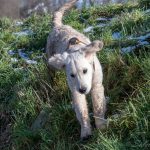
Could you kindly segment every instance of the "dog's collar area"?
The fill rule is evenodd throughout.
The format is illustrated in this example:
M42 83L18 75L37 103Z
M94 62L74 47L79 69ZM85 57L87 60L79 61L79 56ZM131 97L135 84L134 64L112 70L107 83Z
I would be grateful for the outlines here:
M74 37L70 39L69 42L69 46L74 45L80 44L81 43L85 45L88 45L84 42L79 40L78 38Z
M68 46L66 51L69 51L69 54L70 53L80 52L80 49L74 50L75 51L70 51L69 50L70 47L76 45L81 44L79 43L86 45L86 46L89 45L84 42L79 40L78 38L74 37L70 39L68 43Z

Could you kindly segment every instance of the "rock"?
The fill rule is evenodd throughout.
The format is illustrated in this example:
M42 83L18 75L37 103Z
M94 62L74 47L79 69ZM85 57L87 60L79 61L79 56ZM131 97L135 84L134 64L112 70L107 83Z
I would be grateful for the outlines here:
M48 118L50 117L48 117L49 115L49 111L43 110L42 109L38 116L34 122L31 127L31 130L34 131L41 129L45 124L46 123Z

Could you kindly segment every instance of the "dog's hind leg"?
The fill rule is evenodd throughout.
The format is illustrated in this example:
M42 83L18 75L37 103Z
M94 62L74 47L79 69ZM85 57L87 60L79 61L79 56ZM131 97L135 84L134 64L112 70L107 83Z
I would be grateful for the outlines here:
M81 139L84 140L88 138L89 138L90 135L91 137L91 126L89 117L88 112L87 102L85 97L86 96L77 92L73 92L73 103L77 118L80 123L81 127Z

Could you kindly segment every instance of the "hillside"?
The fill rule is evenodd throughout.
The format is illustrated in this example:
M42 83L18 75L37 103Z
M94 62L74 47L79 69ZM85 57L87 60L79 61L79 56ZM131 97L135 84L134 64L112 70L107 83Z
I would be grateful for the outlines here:
M51 28L51 16L47 14L40 16L35 15L23 20L13 20L6 18L0 18L0 149L6 150L10 149L19 150L46 150L50 149L59 150L73 150L77 149L94 150L110 150L139 149L146 150L150 148L150 110L149 112L150 104L150 4L149 0L138 0L135 2L129 2L125 4L109 4L104 6L92 7L89 9L84 9L80 12L75 9L71 10L64 18L64 23L70 25L81 32L84 32L91 40L100 39L104 41L105 45L103 50L98 53L98 57L103 67L104 75L104 80L105 94L108 100L107 109L108 126L106 130L102 131L94 129L94 125L91 102L90 95L88 99L90 110L90 115L93 127L93 133L92 138L84 142L80 141L80 126L76 119L71 103L71 95L67 85L64 71L53 74L49 74L44 60L46 40Z

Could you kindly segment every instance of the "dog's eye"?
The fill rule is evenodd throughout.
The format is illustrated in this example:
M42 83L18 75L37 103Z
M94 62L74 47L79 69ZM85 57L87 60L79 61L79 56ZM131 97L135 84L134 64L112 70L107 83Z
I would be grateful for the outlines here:
M74 74L70 74L71 77L74 78L75 78L75 75Z
M85 75L87 73L87 69L84 69L83 72Z

